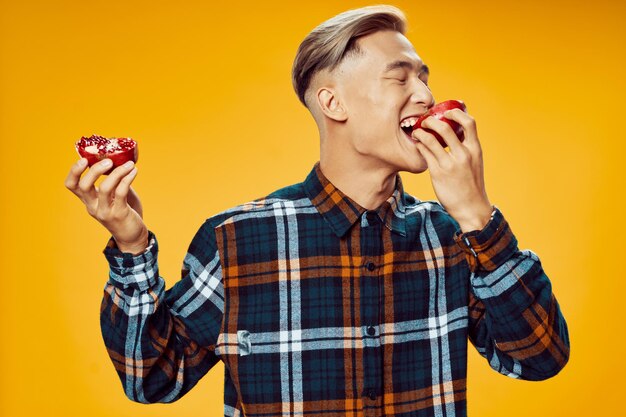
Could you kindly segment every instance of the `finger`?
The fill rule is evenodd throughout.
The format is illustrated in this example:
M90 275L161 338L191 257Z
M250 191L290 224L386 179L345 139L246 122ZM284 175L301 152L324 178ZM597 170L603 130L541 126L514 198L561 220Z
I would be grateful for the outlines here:
M444 140L449 147L452 155L455 156L462 153L466 151L460 141L456 134L448 123L433 117L428 117L423 121L422 126L429 128L432 130L437 132Z
M80 194L78 186L79 181L82 174L87 167L87 162L86 158L80 158L77 162L73 164L65 180L65 186L76 195L80 197Z
M437 159L438 165L442 165L446 159L452 158L444 149L433 134L428 132L422 128L417 128L419 129L414 130L412 134L414 138L423 143L434 156Z
M100 185L98 195L98 207L100 216L106 216L106 215L112 206L112 202L117 188L122 178L128 174L133 169L134 165L133 161L128 161L128 162L114 169L104 181Z
M131 184L136 176L137 172L137 168L133 167L131 171L121 178L119 185L115 189L114 199L113 204L115 208L121 208L129 203L127 200Z
M444 117L457 122L462 126L465 138L463 143L468 148L475 151L480 151L480 147L475 120L472 116L459 109L450 109L443 113Z
M80 180L78 186L86 203L91 203L98 198L98 193L96 190L94 185L97 179L111 167L112 163L111 159L105 159L93 165L89 170Z

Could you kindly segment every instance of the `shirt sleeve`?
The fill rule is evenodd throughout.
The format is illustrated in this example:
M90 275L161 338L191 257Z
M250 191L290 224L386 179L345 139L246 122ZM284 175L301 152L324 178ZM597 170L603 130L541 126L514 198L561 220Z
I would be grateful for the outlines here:
M103 251L110 267L109 279L105 286L100 315L102 335L109 355L120 378L127 397L134 401L143 403L170 402L177 400L192 388L218 361L215 348L223 317L224 295L220 260L216 246L214 230L206 221L192 240L183 262L182 279L165 292L165 281L159 274L157 259L158 245L154 234L149 232L149 247L140 255L120 252L112 237Z
M528 380L544 380L557 374L569 360L569 338L567 326L551 287L551 283L544 271L538 256L530 250L519 250L516 239L498 207L493 206L492 217L483 229L463 233L458 228L453 238L465 253L470 269L469 338L481 355L486 358L493 369L507 376Z

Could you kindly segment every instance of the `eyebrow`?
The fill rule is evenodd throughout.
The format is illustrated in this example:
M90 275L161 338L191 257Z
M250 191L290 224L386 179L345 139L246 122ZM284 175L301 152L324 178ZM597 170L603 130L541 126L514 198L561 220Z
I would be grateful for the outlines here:
M405 68L411 70L415 67L414 66L411 62L407 61L399 60L397 60L390 63L388 63L384 70L385 73L393 70L399 68ZM429 69L427 65L423 64L418 72L423 72L427 74L429 74Z

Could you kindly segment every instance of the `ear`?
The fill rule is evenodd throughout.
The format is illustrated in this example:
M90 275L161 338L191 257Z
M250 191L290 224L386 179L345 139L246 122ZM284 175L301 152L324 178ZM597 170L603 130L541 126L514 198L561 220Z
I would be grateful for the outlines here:
M323 87L318 90L316 96L319 106L324 114L328 117L336 121L341 122L347 120L347 112L335 91L331 88Z

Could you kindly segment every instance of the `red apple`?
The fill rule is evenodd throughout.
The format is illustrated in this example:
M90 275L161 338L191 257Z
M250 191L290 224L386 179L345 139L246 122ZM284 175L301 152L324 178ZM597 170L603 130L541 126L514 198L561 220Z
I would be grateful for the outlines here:
M427 117L432 116L447 123L453 130L461 142L464 140L464 132L462 126L458 123L452 120L447 119L442 115L447 111L456 108L460 109L465 112L467 111L464 102L460 100L446 100L435 105L419 118L413 127L413 130L420 128L422 123ZM445 149L448 145L445 141L439 134L432 130L427 128L421 128L424 130L434 135L438 141Z
M107 138L97 135L93 135L90 137L82 137L75 145L76 149L80 156L86 158L90 167L101 160L107 158L111 159L113 163L112 168L103 174L109 175L113 169L131 160L136 163L138 156L137 142L130 138Z

